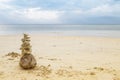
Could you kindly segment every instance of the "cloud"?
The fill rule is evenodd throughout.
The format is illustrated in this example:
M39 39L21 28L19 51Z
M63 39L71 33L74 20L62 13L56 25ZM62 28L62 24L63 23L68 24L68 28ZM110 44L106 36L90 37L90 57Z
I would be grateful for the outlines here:
M26 8L28 9L21 10L17 10L12 12L12 16L14 16L15 13L17 17L22 18L28 20L28 23L30 21L31 22L32 20L32 23L37 23L35 24L42 23L44 24L45 22L53 24L51 23L58 23L59 22L58 18L59 20L59 11L55 11L54 9L54 11L42 10L39 8Z
M100 24L104 23L109 24L120 24L119 22L120 20L120 4L119 6L120 1L116 0L90 0L92 1L86 0L58 0L60 1L54 0L20 0L22 1L14 0L0 0L0 24Z
M1 2L4 3L9 2L13 0L0 0L0 4Z
M61 21L63 21L63 23L68 24L119 24L120 20L120 14L119 16L120 12L120 5L117 4L113 5L103 4L105 5L98 6L94 8L87 10L81 10L65 11L64 14L61 15Z
M59 16L56 14L59 12L55 11L41 10L38 8L31 8L24 10L23 14L26 18L30 19L34 19L39 20L40 19L53 20L58 18ZM22 14L22 13L21 12L21 14Z
M59 12L55 10L54 11L48 10L44 10L39 7L31 8L33 7L25 7L23 8L18 6L12 5L9 3L13 1L14 0L1 0L0 3L1 1L0 6L0 16L1 14L0 19L0 24L37 24L42 23L42 24L46 23L55 24L53 23L58 23Z
M11 4L10 6L9 3L10 2L13 0L0 0L0 10L7 10L12 8Z
M93 8L90 10L88 12L94 15L103 16L120 16L119 14L120 14L119 8L120 10L120 5L116 4L117 5L110 5L106 4L104 5Z
M83 9L88 9L98 6L108 3L112 3L117 1L111 0L89 0L91 1L87 0L25 0L17 1L19 0L14 0L11 4L18 7L24 8L27 7L25 8L34 7L39 7L46 10L72 10L75 9L73 10L80 9L82 8Z

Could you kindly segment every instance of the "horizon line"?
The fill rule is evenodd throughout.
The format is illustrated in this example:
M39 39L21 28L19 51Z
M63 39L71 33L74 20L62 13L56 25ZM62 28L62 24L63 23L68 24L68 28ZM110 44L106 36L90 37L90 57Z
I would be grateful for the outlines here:
M120 25L120 24L0 24L1 25Z

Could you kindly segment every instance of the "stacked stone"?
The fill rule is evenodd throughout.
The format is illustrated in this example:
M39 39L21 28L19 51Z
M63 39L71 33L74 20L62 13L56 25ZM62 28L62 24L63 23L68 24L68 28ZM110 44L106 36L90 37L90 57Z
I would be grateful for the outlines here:
M32 51L31 51L30 38L27 34L24 34L24 37L21 41L23 42L20 49L21 49L22 53L21 51L22 55L27 54L31 54Z
M30 37L26 34L24 34L24 37L21 41L23 42L20 49L21 49L22 56L20 60L20 63L19 63L22 68L26 69L30 69L35 67L37 63L35 58L34 57L31 53L32 53L31 48L30 41Z

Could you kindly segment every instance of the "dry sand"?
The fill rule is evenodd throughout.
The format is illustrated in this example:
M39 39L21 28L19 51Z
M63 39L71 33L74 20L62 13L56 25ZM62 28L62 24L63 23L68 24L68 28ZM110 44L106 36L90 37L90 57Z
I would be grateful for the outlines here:
M37 65L34 69L30 70L24 70L19 67L20 52L19 47L20 49L22 35L17 35L19 36L13 35L3 35L5 36L0 36L0 80L120 80L120 38L112 38L92 37L87 37L67 36L60 36L40 35L32 35L31 37L31 41L32 49L33 54L37 60Z

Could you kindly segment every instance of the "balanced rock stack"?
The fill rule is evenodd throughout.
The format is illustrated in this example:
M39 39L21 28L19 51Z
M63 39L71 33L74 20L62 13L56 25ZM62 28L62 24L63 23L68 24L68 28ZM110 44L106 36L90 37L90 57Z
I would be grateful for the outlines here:
M20 48L22 55L22 56L19 63L22 68L27 69L31 69L35 67L37 63L35 58L34 57L31 53L32 53L31 48L30 41L30 37L26 34L24 34L24 38L21 40L22 42L21 48Z

